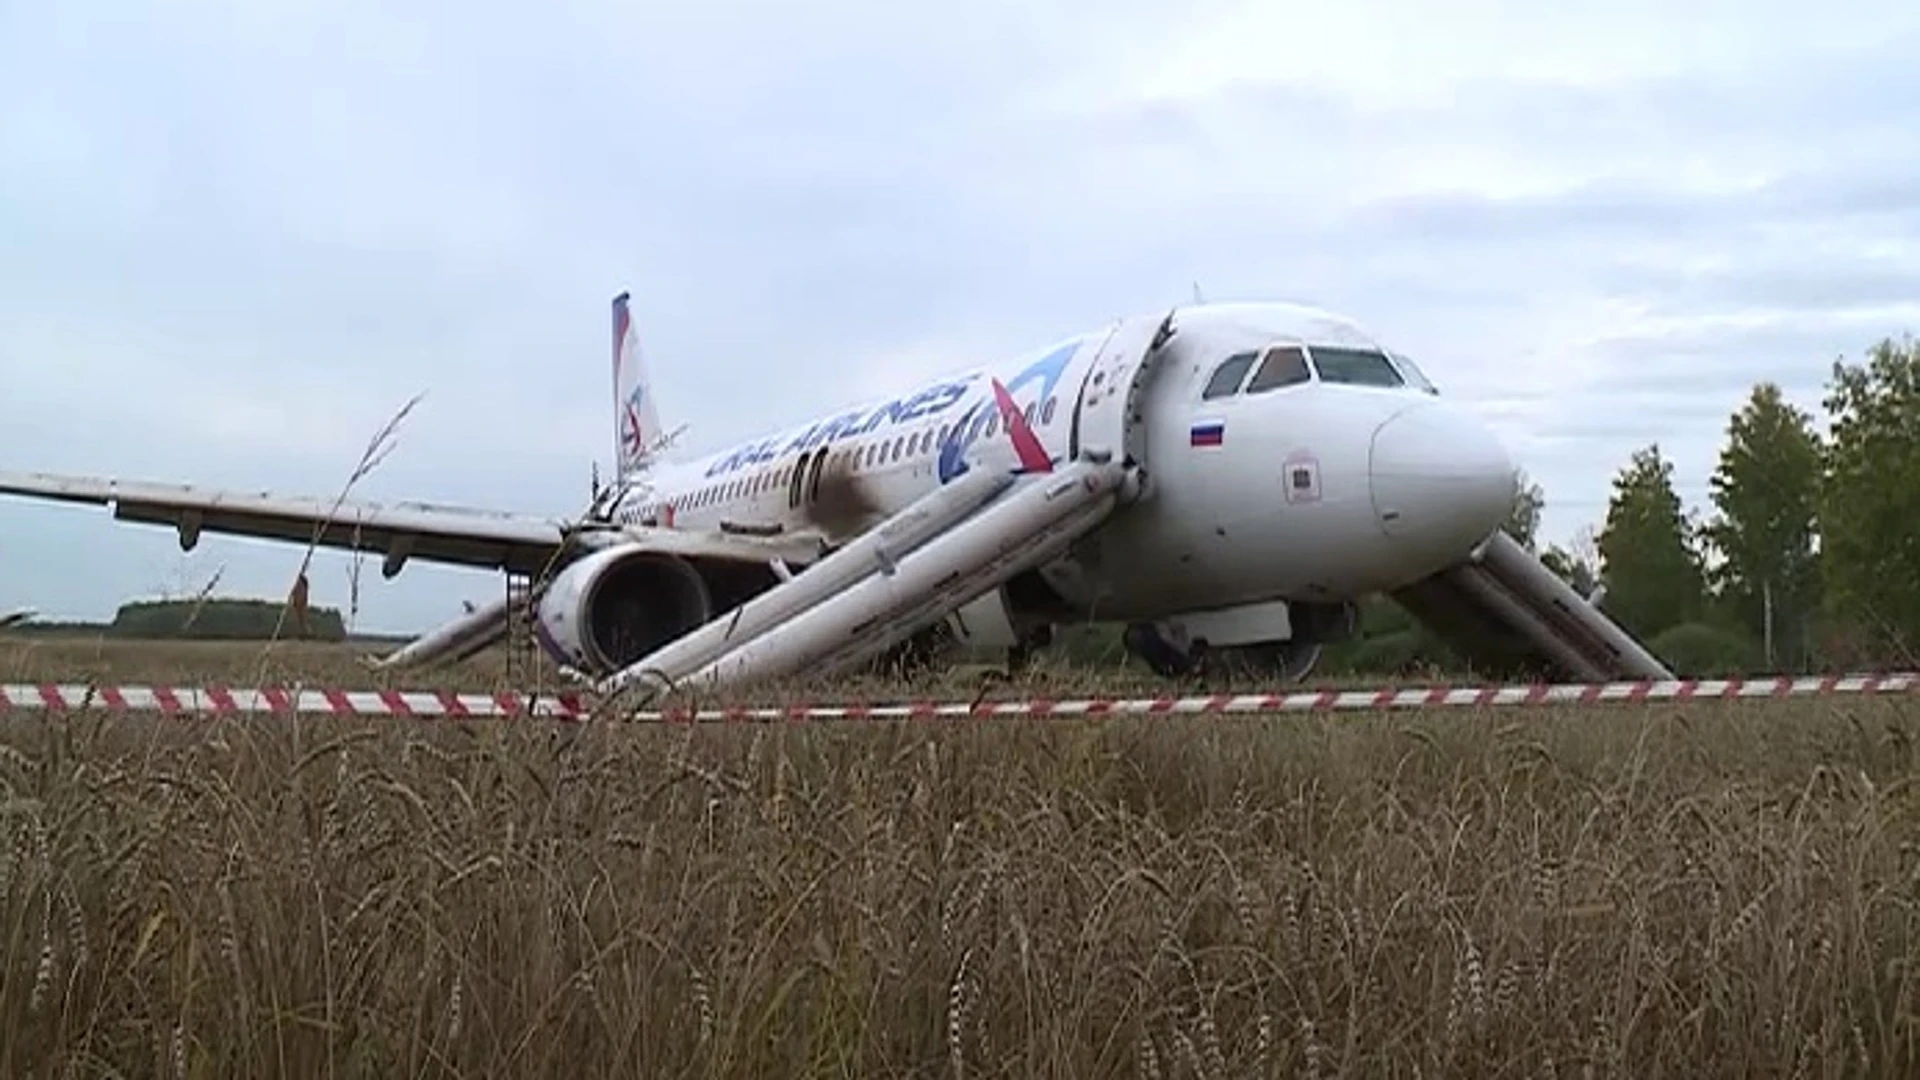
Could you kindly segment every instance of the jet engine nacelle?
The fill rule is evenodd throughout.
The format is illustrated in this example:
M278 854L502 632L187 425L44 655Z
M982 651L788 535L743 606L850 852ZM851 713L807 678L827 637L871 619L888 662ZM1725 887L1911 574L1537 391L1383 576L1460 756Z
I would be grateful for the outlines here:
M548 584L535 608L535 628L543 646L557 662L591 674L604 674L621 669L710 620L717 613L713 591L699 568L687 558L623 544L602 550L565 566Z

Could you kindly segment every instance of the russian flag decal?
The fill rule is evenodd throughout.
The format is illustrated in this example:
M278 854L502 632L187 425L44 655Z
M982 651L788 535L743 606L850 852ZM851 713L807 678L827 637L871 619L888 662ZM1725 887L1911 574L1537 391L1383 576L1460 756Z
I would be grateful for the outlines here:
M1224 421L1206 421L1193 424L1190 430L1190 446L1197 447L1221 446L1224 441Z

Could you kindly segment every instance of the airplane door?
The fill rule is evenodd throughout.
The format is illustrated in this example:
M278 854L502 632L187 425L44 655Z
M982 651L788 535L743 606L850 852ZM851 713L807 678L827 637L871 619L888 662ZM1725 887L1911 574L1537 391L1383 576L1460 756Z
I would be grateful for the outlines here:
M815 502L818 498L821 474L828 448L822 447L815 450L803 452L796 460L787 483L788 507L794 508Z
M1146 430L1140 408L1139 393L1151 374L1157 351L1173 333L1171 311L1165 317L1139 316L1119 321L1097 351L1080 388L1072 420L1069 454L1077 458L1083 450L1104 451L1114 454L1117 460L1146 464Z

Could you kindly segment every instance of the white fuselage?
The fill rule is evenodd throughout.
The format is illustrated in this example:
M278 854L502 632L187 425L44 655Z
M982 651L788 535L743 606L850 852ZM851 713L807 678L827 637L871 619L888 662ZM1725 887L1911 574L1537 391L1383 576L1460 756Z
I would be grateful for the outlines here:
M1137 619L1272 600L1340 601L1398 587L1460 561L1511 512L1516 468L1502 444L1477 417L1438 396L1417 369L1339 316L1290 304L1196 305L1177 309L1167 351L1142 391L1130 442L1146 475L1147 496L1118 512L1072 554L1041 573L1086 618ZM1015 468L1017 453L998 419L990 379L1002 383L1056 463L1075 452L1075 413L1087 396L1111 392L1090 377L1104 332L1075 337L1007 364L936 379L905 396L871 401L689 462L660 465L613 505L615 520L686 528L821 529L843 536L864 530L952 478L958 458L973 467ZM1265 378L1302 358L1295 379Z

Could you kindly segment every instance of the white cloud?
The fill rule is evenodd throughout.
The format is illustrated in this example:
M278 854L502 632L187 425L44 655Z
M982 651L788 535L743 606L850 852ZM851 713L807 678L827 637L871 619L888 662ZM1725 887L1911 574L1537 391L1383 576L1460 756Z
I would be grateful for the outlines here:
M1878 0L1837 13L1783 4L1630 2L1577 9L1484 0L1346 5L981 3L942 9L841 0L795 8L750 1L646 8L579 0L543 6L199 1L187 4L13 7L0 25L0 463L331 493L390 410L418 389L430 395L365 493L566 512L584 498L589 460L606 456L605 301L631 287L669 422L689 421L688 450L707 449L930 373L1024 351L1118 315L1184 299L1197 279L1211 299L1278 295L1347 311L1416 355L1447 391L1482 406L1548 490L1547 535L1562 538L1602 513L1611 473L1635 446L1658 440L1699 499L1728 413L1760 377L1815 405L1831 359L1920 322L1920 80L1911 62L1920 9ZM0 503L0 601L95 615L158 581L181 558L165 531L112 524L97 512ZM372 625L419 626L492 587L486 578L413 568L364 597ZM227 562L227 582L277 594L294 564L281 547L211 539L193 564ZM344 603L343 561L315 577L319 599Z
M1545 5L1517 0L1451 0L1443 6L1414 0L1370 0L1334 5L1243 0L1229 15L1200 21L1172 41L1143 91L1150 96L1198 97L1242 81L1297 82L1331 90L1354 101L1383 106L1418 104L1474 84L1546 81L1604 91L1623 82L1675 76L1691 78L1748 72L1758 65L1788 65L1813 52L1871 45L1920 24L1912 12L1890 3L1853 6L1879 9L1846 19L1802 5L1734 0L1692 3L1652 0L1596 5Z

